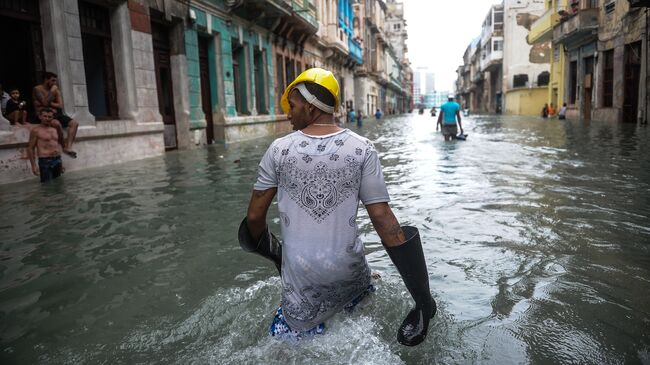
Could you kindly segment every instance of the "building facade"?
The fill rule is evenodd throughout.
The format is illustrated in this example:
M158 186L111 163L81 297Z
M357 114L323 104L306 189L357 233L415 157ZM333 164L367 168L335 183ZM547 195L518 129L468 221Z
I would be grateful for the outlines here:
M566 11L568 4L568 0L545 0L545 12L536 20L531 24L531 28L527 37L527 40L530 45L535 46L546 44L550 45L550 52L551 56L549 74L550 72L549 82L547 90L546 103L560 108L565 101L565 96L564 67L566 62L565 53L565 47L558 43L553 42L553 31L554 25L559 23L562 14Z
M542 42L532 45L528 45L527 36L531 26L545 11L545 0L504 0L504 13L503 70L502 91L505 96L504 105L504 113L519 115L539 115L544 105L547 101L548 87L550 79L550 68L551 52L550 41Z
M592 81L592 108L587 110L584 105L580 112L581 116L587 117L591 110L591 119L629 123L648 123L648 104L649 70L648 48L649 26L648 22L650 2L634 1L621 1L601 0L597 9L599 18L597 49L594 55L597 59L594 69L595 76ZM646 7L633 7L636 5L643 5Z
M477 92L483 92L477 105L479 112L492 113L501 113L503 105L502 83L503 73L503 53L504 31L504 8L502 3L492 6L483 23L479 46L480 50L479 72L483 75L477 82Z
M407 112L412 100L412 76L406 54L406 31L402 5L391 0L390 6L381 0L197 0L191 1L127 0L0 0L0 30L17 57L0 57L0 83L7 88L18 88L29 103L32 88L41 81L43 71L58 73L65 112L80 123L75 149L80 157L74 160L63 157L67 171L161 155L167 150L192 148L213 143L230 143L288 131L292 127L279 106L279 100L286 86L300 73L309 67L322 67L331 70L339 80L341 105L335 117L344 121L347 110L356 109L368 115L381 108L385 114ZM0 115L0 184L32 178L25 148L29 133L28 128L12 125ZM390 25L384 22L390 16Z
M543 42L552 38L551 78L547 101L559 105L565 102L568 106L567 118L635 123L647 123L648 115L648 55L648 1L630 0L549 0L546 4L546 13L534 23L528 37L530 43Z

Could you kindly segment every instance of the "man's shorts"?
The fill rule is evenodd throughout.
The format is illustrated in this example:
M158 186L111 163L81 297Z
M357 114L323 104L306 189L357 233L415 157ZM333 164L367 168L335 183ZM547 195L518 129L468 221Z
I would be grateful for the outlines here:
M69 123L72 119L72 118L66 115L59 109L57 109L57 110L53 117L54 120L58 120L61 124L62 128L64 129L68 127Z
M322 323L306 331L295 331L291 329L287 323L283 314L282 307L279 307L276 311L275 316L269 330L269 335L283 340L296 341L307 338L311 338L315 336L324 334L325 330L325 324ZM369 285L364 292L343 307L346 312L351 313L360 302L368 296L368 295L376 290L373 285Z
M40 174L40 182L46 182L52 180L58 177L62 174L62 161L61 156L54 156L52 157L39 157L38 162Z
M451 136L455 137L457 134L457 125L455 124L452 125L452 124L447 125L443 124L442 128L442 132L444 136Z

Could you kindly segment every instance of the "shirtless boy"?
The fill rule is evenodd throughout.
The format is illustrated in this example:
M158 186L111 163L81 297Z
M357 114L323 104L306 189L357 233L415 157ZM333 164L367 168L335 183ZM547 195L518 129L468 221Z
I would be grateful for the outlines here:
M28 147L28 154L33 174L40 177L41 182L47 182L60 176L63 171L61 156L61 147L59 143L59 136L57 130L52 125L54 113L50 108L41 108L38 113L38 117L42 123L31 129ZM37 166L35 156L38 156L38 164Z
M63 152L71 157L76 158L77 154L71 148L76 136L79 123L63 113L63 101L61 93L57 85L58 76L51 72L44 72L42 83L33 88L33 100L35 111L38 116L42 108L49 108L54 110L54 116L51 125L57 130L59 137L59 142L63 148ZM63 129L68 128L68 134L67 139L64 139Z

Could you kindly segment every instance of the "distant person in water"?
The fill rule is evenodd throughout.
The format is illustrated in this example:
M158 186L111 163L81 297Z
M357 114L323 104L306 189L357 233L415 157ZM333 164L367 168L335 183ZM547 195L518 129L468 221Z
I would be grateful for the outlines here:
M361 128L362 126L363 118L363 114L361 110L358 110L356 117L356 124L358 128Z
M556 114L556 110L553 103L551 103L548 108L548 117L554 117Z
M381 118L383 114L380 110L381 109L376 109L376 111L374 115L376 119L377 120L381 119Z
M544 106L541 113L542 118L548 118L549 112L548 104L544 104Z
M558 115L558 119L563 120L565 120L566 119L567 105L568 104L564 103L563 104L559 111Z
M50 108L39 108L38 117L41 122L40 124L31 129L27 150L33 175L40 176L40 182L46 182L58 178L63 172L63 168L61 156L61 148L57 131L52 124L54 113ZM35 161L38 156L38 163Z
M280 307L276 311L268 333L273 337L294 341L324 334L326 321L342 310L350 311L375 291L357 224L359 202L363 203L373 225L390 258L397 268L416 304L398 330L397 339L403 345L414 346L422 342L427 334L429 322L436 312L435 302L430 293L427 269L417 228L400 225L388 204L390 200L384 179L379 157L371 141L333 123L333 115L340 104L338 82L330 71L313 67L301 73L286 89L281 98L281 107L289 118L295 132L273 141L261 160L246 216L240 224L238 240L244 250L257 253L273 262L281 277L282 291ZM283 241L282 245L268 229L267 213L276 196Z
M356 114L354 110L354 109L351 108L348 114L348 123L355 123L356 121Z
M440 111L436 128L437 132L439 125L442 129L442 134L446 142L456 138L458 131L458 126L460 129L460 134L464 134L460 112L460 105L454 101L455 97L453 94L448 94L448 101L440 107Z

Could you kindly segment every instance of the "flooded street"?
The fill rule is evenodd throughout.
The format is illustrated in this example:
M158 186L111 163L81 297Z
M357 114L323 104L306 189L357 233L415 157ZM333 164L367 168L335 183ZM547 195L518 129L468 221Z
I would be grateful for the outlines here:
M64 178L42 187L36 180L0 187L0 203L4 215L0 226L0 359L3 364L50 363L154 363L277 364L570 363L650 363L650 132L644 126L550 120L522 117L473 117L463 121L468 141L444 143L432 117L413 115L368 122L357 132L373 140L380 156L393 207L400 223L419 226L428 267L431 289L439 307L426 341L413 349L399 345L394 334L413 302L361 206L359 225L371 268L382 275L368 304L352 314L339 314L329 321L325 337L290 345L270 338L267 331L280 300L280 279L271 263L241 250L235 235L244 216L259 161L273 137L222 147L168 153L164 157L64 174ZM270 230L280 232L276 204L270 214Z

